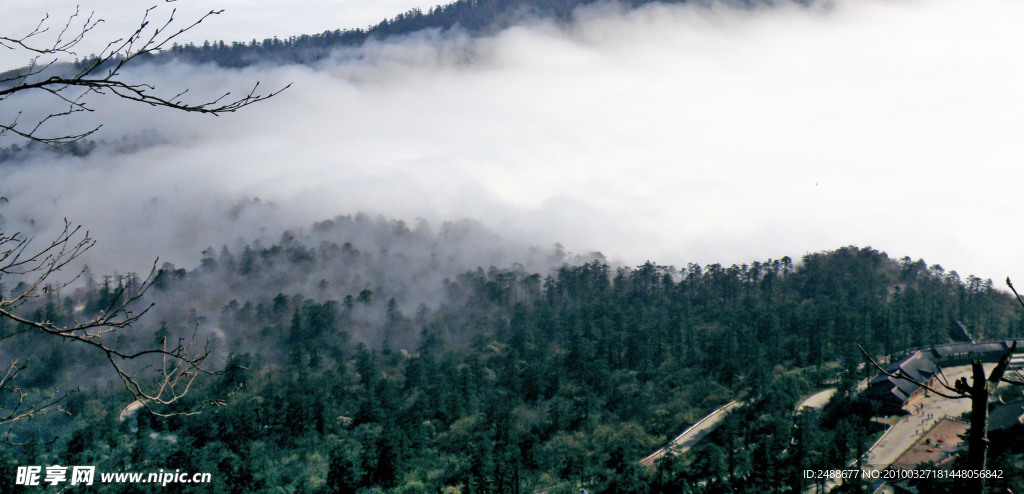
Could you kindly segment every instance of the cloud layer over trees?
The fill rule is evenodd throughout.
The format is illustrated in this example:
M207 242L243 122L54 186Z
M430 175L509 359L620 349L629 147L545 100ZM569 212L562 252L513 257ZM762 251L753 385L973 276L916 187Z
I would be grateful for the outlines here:
M997 278L1020 271L1015 168L1021 149L1024 70L1010 51L1024 42L1017 24L1024 6L1010 1L836 1L811 7L649 6L630 12L607 5L581 11L575 24L560 28L541 21L508 29L491 38L474 38L455 32L429 32L341 51L318 66L253 67L234 71L171 64L147 69L143 76L170 91L185 85L198 95L247 90L255 80L272 87L294 83L284 94L236 115L207 118L113 104L92 116L106 123L97 139L143 138L145 146L131 152L97 151L83 158L39 158L4 165L0 193L12 200L1 212L10 227L44 235L64 216L86 225L99 240L93 269L143 269L156 256L178 263L196 262L203 248L302 227L315 221L359 211L412 221L420 216L435 223L469 217L509 238L545 246L559 241L575 252L597 250L626 263L742 262L856 244L919 257L968 273Z

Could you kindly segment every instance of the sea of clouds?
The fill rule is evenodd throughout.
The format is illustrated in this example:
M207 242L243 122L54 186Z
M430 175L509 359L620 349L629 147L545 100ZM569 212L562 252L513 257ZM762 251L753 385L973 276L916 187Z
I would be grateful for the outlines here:
M559 242L575 253L597 250L622 263L740 263L856 244L999 280L1024 271L1018 197L1024 176L1018 171L1024 145L1024 67L1015 51L1024 44L1024 4L1007 0L838 0L803 6L787 3L749 8L726 3L650 5L631 12L608 3L581 10L569 27L528 21L489 37L431 31L343 50L315 66L257 66L236 70L175 64L135 69L127 74L172 94L187 86L196 99L228 91L243 95L258 80L261 88L292 87L273 99L221 117L184 114L105 99L95 99L96 112L62 124L70 130L103 123L95 138L114 141L125 136L160 136L133 153L97 151L84 158L42 158L0 166L0 193L11 201L1 209L8 231L21 230L47 239L64 216L87 227L100 242L87 259L95 271L143 270L156 258L194 266L203 248L257 238L276 239L283 230L307 228L315 221L360 211L413 222L473 219L513 241L545 246ZM218 17L240 15L255 29L252 35L208 33L209 38L270 36L274 15L251 4ZM42 95L27 95L4 103L28 110L46 104ZM310 13L332 2L309 2Z

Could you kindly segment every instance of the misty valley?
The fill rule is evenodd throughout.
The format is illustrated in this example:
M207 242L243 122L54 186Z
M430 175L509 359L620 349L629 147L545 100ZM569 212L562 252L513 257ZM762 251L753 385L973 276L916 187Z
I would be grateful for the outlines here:
M1024 44L1024 4L993 0L913 0L458 0L448 3L295 0L284 7L263 2L165 2L137 12L115 0L11 2L0 26L0 492L429 494L1024 493L1024 302L1012 284L1021 269L1017 166L1024 78L1008 49ZM400 12L360 28L352 10Z

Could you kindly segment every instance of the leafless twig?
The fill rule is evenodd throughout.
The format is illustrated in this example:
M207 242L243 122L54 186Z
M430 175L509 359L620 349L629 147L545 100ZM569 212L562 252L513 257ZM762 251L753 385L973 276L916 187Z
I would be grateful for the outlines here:
M172 344L165 339L160 347L131 351L115 347L107 335L131 328L149 311L153 304L139 306L144 295L152 286L158 273L155 261L147 277L139 282L120 285L105 304L90 318L65 324L27 315L20 308L34 299L60 290L81 277L81 270L62 280L56 280L69 265L94 245L94 239L65 219L62 231L50 242L33 249L32 238L16 233L8 235L0 229L0 281L9 276L22 281L8 299L0 292L0 317L15 323L15 332L0 339L30 333L74 343L99 353L106 359L128 392L153 413L159 415L190 414L217 401L201 402L182 409L176 407L190 390L199 375L214 374L203 366L210 352L208 343L197 345L197 327L190 338L183 338ZM30 419L41 414L59 410L58 394L34 400L17 382L20 372L27 367L27 361L14 359L0 379L0 425ZM131 362L143 363L142 369L135 368Z
M11 111L9 120L0 124L0 136L15 135L34 141L56 146L80 140L100 130L101 124L79 132L50 134L45 131L48 123L83 112L93 112L89 96L107 95L156 107L163 107L181 111L217 115L234 112L251 104L273 97L290 86L261 93L259 81L242 97L232 97L229 91L213 98L190 102L184 98L188 89L165 95L157 94L155 86L144 82L132 82L123 78L122 71L129 63L157 54L182 35L223 10L211 10L190 24L176 29L176 8L160 24L151 20L157 5L145 10L137 28L127 36L110 41L98 54L87 58L73 71L69 64L57 62L60 56L77 56L75 49L102 21L91 13L83 18L77 8L51 42L41 40L49 31L49 15L43 17L33 30L19 37L0 37L0 47L23 52L32 56L27 66L0 77L0 110L12 95L35 92L50 96L60 108L38 118L28 118L20 111Z
M892 378L905 380L943 397L951 399L961 399L970 397L969 390L949 386L947 383L940 381L945 391L941 391L910 376L899 367L895 373L887 371L880 365L858 344L857 346L863 355L878 371L887 376Z

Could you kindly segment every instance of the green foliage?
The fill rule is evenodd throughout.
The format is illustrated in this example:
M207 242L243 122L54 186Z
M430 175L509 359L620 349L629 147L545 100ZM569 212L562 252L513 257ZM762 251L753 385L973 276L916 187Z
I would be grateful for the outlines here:
M402 313L409 291L382 279L308 284L310 294L252 290L289 273L319 277L326 268L352 273L374 263L351 244L308 247L288 235L272 248L244 247L240 254L204 252L204 266L160 281L155 297L179 302L153 326L168 338L211 320L223 334L223 373L194 387L191 399L223 398L228 404L195 416L164 418L145 413L120 421L117 387L101 387L67 403L72 417L52 449L9 449L2 458L6 465L43 463L92 464L109 471L172 469L213 473L213 486L178 486L182 492L493 493L588 490L595 493L764 492L796 491L807 487L799 474L803 469L834 468L861 452L874 430L866 418L871 414L847 394L858 360L854 343L885 353L946 341L949 325L958 320L987 337L1019 336L1021 315L1011 298L986 283L876 251L851 247L808 255L797 265L788 258L727 267L690 265L681 270L653 264L615 269L600 261L562 266L547 277L518 268L468 271L444 283L442 303ZM750 403L687 455L667 458L651 469L636 462L716 407L739 397ZM794 415L793 406L828 379L845 383L833 407ZM107 279L74 297L105 302L125 278ZM218 296L211 287L227 287L231 297L212 317L202 315L202 303ZM40 352L57 375L75 360L72 352ZM54 318L69 317L70 303L40 305ZM148 344L153 333L137 337Z

